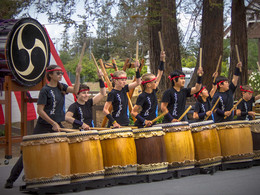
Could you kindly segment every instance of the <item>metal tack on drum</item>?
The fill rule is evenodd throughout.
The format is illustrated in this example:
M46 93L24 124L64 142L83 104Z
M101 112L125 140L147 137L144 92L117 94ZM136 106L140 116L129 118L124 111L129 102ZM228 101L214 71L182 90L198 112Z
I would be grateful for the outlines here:
M49 40L47 34L45 30L42 26L37 20L30 18L22 18L24 19L16 20L12 19L8 20L0 20L0 77L3 77L5 75L12 75L17 83L21 85L29 87L37 84L41 81L45 74L46 67L49 65L50 57L50 47Z

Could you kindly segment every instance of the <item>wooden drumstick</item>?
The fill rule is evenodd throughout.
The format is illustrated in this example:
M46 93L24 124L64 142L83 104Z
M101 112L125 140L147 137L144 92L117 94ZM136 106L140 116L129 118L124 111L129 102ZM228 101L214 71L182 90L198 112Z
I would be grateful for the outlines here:
M165 112L160 115L151 121L152 123L150 124L152 124L163 117L164 116L168 113L168 112L169 111ZM147 127L147 125L143 126L146 127Z
M79 132L81 130L75 129L69 129L65 128L61 128L59 129L63 132Z
M200 48L200 53L199 64L199 68L202 68L202 48ZM201 76L201 74L198 75Z
M164 51L163 42L162 41L161 32L160 31L158 32L160 44L161 51Z
M260 70L260 66L258 60L257 63L259 72Z
M260 113L255 113L256 116L260 116Z
M238 62L241 62L240 59L238 47L239 46L235 45L237 57ZM241 66L239 69L240 69L240 72L242 72Z
M84 42L81 53L79 61L78 66L82 64L83 57L85 52L86 44L86 42Z
M92 52L91 54L92 58L97 69L98 72L99 70L99 68L95 58ZM101 77L104 82L104 77L102 75Z
M136 61L138 61L138 56L139 58L138 54L139 46L139 42L137 40L136 45ZM139 70L138 69L138 67L135 67L135 71Z
M234 110L243 99L242 97L233 107L230 111L231 112ZM225 119L229 116L225 116L224 119Z
M221 63L222 57L222 55L220 55L216 69L215 73L216 72L218 72L219 67ZM216 77L214 77L213 82L214 83L215 83Z
M212 113L213 111L217 105L220 99L220 96L215 103L211 110ZM207 120L210 116L210 115L206 117L205 120Z
M182 119L188 112L192 107L191 104L181 116L178 120L179 121L183 120Z

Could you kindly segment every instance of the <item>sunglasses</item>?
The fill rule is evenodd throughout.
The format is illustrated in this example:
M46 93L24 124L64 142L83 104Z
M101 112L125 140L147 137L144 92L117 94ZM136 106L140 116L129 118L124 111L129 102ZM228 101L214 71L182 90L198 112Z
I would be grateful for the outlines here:
M62 74L60 75L64 75L64 73L60 71L57 71L56 74L58 75Z

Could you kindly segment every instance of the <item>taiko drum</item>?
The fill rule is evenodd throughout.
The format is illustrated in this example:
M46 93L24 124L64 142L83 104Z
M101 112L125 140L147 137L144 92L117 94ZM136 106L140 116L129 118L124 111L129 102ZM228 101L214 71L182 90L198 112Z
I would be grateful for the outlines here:
M223 163L237 163L241 162L252 161L253 155L253 144L251 132L250 125L247 121L229 121L231 122L216 123L217 128L220 141L221 148L221 152L223 157Z
M166 150L168 166L168 170L176 170L189 169L194 168L195 162L194 145L192 136L190 128L188 122L177 122L175 123L168 123L155 125L155 126L159 126L163 128L165 133L164 138Z
M100 138L103 156L103 161L105 169L105 177L117 177L133 175L137 175L137 159L136 148L134 140L133 133L131 128L120 128L116 129L103 130L99 131Z
M28 188L35 187L49 186L66 184L70 184L70 153L69 149L68 140L66 133L49 133L47 134L41 134L24 136L21 144L22 148L23 156L23 160L26 184Z
M70 153L71 175L72 173L71 180L73 182L89 180L104 179L104 173L103 158L102 151L98 131L94 130L90 131L83 131L72 133L68 133L69 145Z
M162 127L150 127L148 128L142 128L133 130L135 141L136 148L137 152L137 161L138 165L137 170L137 174L141 175L150 174L154 174L167 172L168 166L167 160L166 153L164 138L165 133L163 131Z
M253 148L254 156L254 160L260 160L260 119L256 120L248 121L251 126L251 131L253 142Z
M221 148L219 139L218 134L216 128L216 126L212 120L210 121L206 121L194 123L190 124L194 143L195 151L195 153L196 165L201 168L204 168L212 166L220 165L221 163L222 158L221 153Z

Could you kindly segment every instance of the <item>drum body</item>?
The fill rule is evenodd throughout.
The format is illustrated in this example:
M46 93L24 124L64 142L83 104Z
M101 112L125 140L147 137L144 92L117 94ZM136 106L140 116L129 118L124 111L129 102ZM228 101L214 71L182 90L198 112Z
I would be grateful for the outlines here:
M251 126L251 130L253 142L253 148L254 156L254 160L260 160L260 119L256 120L249 121L249 122Z
M101 145L102 149L103 157L103 161L105 169L105 177L117 177L133 175L137 175L137 157L135 144L132 129L130 128L121 128L117 129L112 129L99 131Z
M155 126L159 126L163 128L165 133L164 139L165 143L167 158L168 166L168 170L173 170L171 171L178 170L194 168L195 162L194 145L192 136L190 128L188 122L177 122L175 123L168 123L155 125Z
M12 75L17 83L26 86L34 86L42 80L45 75L46 68L49 64L50 58L50 49L49 40L47 34L45 30L42 26L37 20L30 18L22 18L24 19L16 20L11 19L9 20L0 20L0 77L4 77L6 75Z
M23 153L23 161L25 176L25 180L28 188L35 187L49 186L66 184L70 184L70 157L68 141L66 133L49 133L47 134L40 134L34 135L24 136L21 144Z
M84 181L88 180L103 179L104 177L104 171L102 151L98 132L95 130L91 131L84 131L72 133L67 134L69 141L70 156L71 174L72 174L71 179L72 182Z
M218 135L216 128L216 126L212 120L210 121L206 121L195 123L190 124L194 143L195 151L195 153L196 165L201 168L204 168L212 166L220 165L222 160L220 143Z
M217 128L221 147L221 151L223 158L223 163L236 163L243 162L252 161L253 155L253 145L251 131L248 121L232 121L230 122L216 123Z
M137 161L138 165L137 170L137 174L142 175L150 174L163 173L167 172L168 166L165 147L164 138L165 133L164 133L162 128L160 127L152 127L148 128L142 128L133 130L134 135L137 154Z

